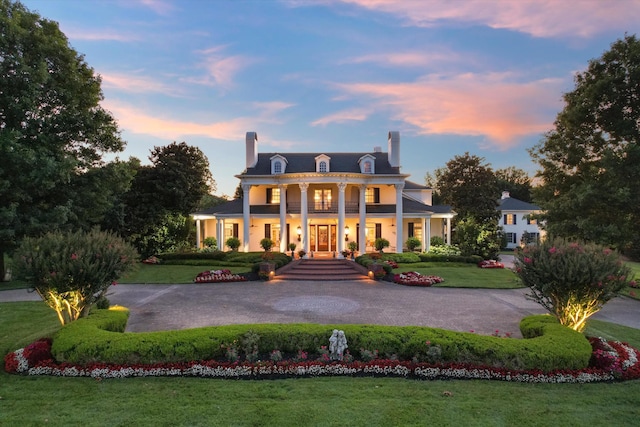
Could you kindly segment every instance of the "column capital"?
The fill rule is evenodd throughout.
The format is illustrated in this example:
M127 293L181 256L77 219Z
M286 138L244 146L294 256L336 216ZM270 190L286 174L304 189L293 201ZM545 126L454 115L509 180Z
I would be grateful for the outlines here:
M286 189L288 186L288 184L278 184L278 188L282 191L282 190L286 190Z
M338 188L340 192L344 192L347 186L347 183L341 182L337 184Z
M309 183L303 182L298 184L301 191L306 193L309 187Z
M244 192L248 192L250 190L251 186L251 184L242 184L241 187L243 191Z
M399 183L401 184L394 184L395 189L397 190L401 190L403 189L405 185L404 183Z

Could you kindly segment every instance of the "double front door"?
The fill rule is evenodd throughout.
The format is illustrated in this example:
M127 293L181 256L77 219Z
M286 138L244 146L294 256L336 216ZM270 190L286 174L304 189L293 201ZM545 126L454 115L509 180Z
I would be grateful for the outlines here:
M310 226L310 250L316 252L331 252L337 250L336 241L336 226L334 225L315 224Z

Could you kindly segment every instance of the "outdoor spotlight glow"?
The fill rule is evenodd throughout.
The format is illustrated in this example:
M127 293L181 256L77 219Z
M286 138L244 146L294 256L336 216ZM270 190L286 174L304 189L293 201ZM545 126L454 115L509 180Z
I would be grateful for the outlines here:
M350 231L348 226L346 226L344 230L345 236L345 241L346 241L350 240L348 239L349 233Z
M301 226L298 226L296 231L298 238L297 236L298 241L301 241L301 235L302 231Z

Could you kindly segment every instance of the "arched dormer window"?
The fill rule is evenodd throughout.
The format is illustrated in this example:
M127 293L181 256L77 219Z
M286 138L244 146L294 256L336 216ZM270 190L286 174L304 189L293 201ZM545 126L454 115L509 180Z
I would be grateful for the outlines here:
M326 173L330 172L330 157L324 154L322 154L316 157L315 156L316 166L316 172L321 173Z
M374 156L370 154L365 154L367 155L362 156L358 161L360 168L361 173L366 174L375 174L375 158Z
M281 174L285 173L287 164L287 162L286 158L281 155L277 154L270 158L271 162L271 174L275 175L277 174Z

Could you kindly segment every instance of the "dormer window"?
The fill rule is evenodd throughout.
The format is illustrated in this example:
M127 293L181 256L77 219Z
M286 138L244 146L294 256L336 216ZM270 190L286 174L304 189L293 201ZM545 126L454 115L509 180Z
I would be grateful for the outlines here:
M286 169L287 162L286 158L281 155L278 154L271 157L271 174L276 175L285 173Z
M330 157L324 154L320 155L315 158L316 164L316 172L321 173L326 173L330 172Z
M375 158L374 156L370 154L365 154L367 155L362 156L358 161L360 168L361 173L366 174L375 174Z

